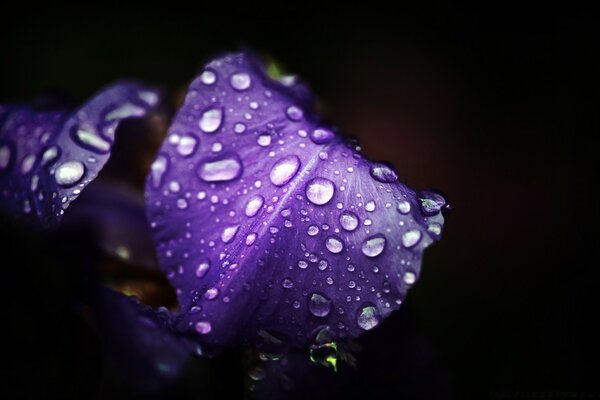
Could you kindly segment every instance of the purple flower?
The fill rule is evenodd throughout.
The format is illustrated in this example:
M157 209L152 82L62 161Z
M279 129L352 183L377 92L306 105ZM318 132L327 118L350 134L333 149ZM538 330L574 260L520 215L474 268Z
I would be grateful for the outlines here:
M367 160L356 141L340 136L335 128L320 121L313 108L310 93L304 85L291 78L276 79L269 77L263 65L248 53L233 53L211 61L192 83L148 175L146 186L147 213L152 228L161 268L177 291L181 313L174 326L179 332L196 332L205 346L214 348L249 342L265 348L307 345L325 331L332 341L356 337L376 327L402 303L407 291L418 279L424 249L439 238L444 220L441 212L446 206L444 198L435 192L418 193L398 181L397 174L390 165Z
M101 91L85 104L77 109L41 111L29 106L0 106L0 207L7 214L48 227L57 226L66 208L97 175L109 158L116 129L121 121L128 118L144 116L158 101L158 94L155 89L132 83L117 83Z

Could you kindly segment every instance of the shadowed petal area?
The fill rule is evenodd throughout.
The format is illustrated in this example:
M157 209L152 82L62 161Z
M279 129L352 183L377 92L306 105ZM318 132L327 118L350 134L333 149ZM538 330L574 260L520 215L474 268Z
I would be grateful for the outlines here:
M321 123L309 103L306 87L296 81L271 79L265 69L251 54L236 52L211 61L191 84L183 105L176 116L148 177L146 187L147 210L161 267L176 289L182 312L177 329L199 333L204 344L218 346L252 342L268 347L305 346L324 327L328 327L334 340L355 337L378 326L391 312L399 307L408 289L418 280L423 250L439 237L444 219L441 212L446 201L434 192L418 193L397 181L397 174L390 165L366 160L357 143L338 134L335 128Z
M48 227L57 225L66 208L97 175L109 158L118 125L124 119L143 116L159 102L157 90L134 83L117 83L103 90L82 106L74 110L40 111L28 106L0 106L0 207L7 214Z

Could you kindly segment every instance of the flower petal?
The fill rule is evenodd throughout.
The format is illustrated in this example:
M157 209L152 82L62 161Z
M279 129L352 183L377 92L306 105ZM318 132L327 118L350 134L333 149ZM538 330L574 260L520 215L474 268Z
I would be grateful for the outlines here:
M388 164L369 161L361 152L358 144L337 134L335 129L320 122L313 109L307 105L307 92L301 84L272 80L252 55L237 52L212 61L191 84L183 105L176 116L148 177L146 187L147 207L161 266L176 289L183 314L177 328L199 332L207 345L229 345L246 341L268 344L303 346L312 340L317 331L327 325L335 339L352 338L375 327L399 305L419 274L423 250L439 237L444 219L441 213L445 200L440 195L429 201L432 191L421 195L397 181L397 174ZM427 202L427 213L422 212L422 203Z
M40 111L28 106L0 106L0 207L5 213L30 221L35 221L44 226L56 226L67 207L97 175L109 158L116 129L121 121L128 118L144 116L158 101L158 94L156 90L133 83L118 83L103 90L82 106L75 110Z

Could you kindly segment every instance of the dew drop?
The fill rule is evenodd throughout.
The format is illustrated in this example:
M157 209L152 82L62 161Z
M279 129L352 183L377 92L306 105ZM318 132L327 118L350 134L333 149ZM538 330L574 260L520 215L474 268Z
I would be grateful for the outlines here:
M383 163L375 163L370 169L370 175L376 180L383 183L389 183L396 182L398 178L396 171L390 165Z
M22 160L21 167L21 173L24 175L30 172L32 169L34 165L36 160L36 156L34 155L30 155L26 157Z
M301 120L303 116L303 112L302 109L301 109L296 106L292 105L287 108L286 113L287 116L290 120L295 121Z
M246 125L243 123L236 123L234 126L234 132L238 134L244 133L246 129Z
M151 166L151 177L152 185L155 189L159 188L162 184L164 175L167 170L168 166L168 160L166 156L162 155L158 155L156 159Z
M442 209L446 202L445 198L441 195L437 193L429 191L424 191L419 194L420 207L422 212L425 216L432 216L438 214Z
M308 182L305 189L306 195L309 201L316 205L323 205L328 203L332 198L335 191L335 187L333 182L325 178L317 177Z
M288 289L289 289L293 288L294 284L292 280L289 278L285 278L282 283L282 287Z
M356 214L350 211L344 211L340 216L340 223L343 229L347 231L353 231L358 227L359 221L359 220Z
M72 138L79 146L92 151L99 154L104 154L109 152L111 147L111 142L104 138L99 135L95 130L91 128L87 128L79 127L73 131Z
M71 161L67 161L58 166L54 174L56 182L60 185L64 187L68 187L72 186L76 184L82 179L85 172L85 168L84 164L79 161L73 160Z
M11 149L8 145L4 145L0 146L0 170L5 170L9 166L12 154Z
M343 250L344 246L342 239L336 236L329 236L326 240L326 244L325 242L326 247L330 252L335 254L339 253Z
M258 145L262 147L266 147L270 145L271 143L271 135L266 133L258 136L257 141Z
M201 117L199 121L199 125L200 129L206 133L212 133L218 130L222 123L223 117L221 108L212 108L205 111Z
M331 131L327 129L322 128L318 128L318 129L313 130L310 135L311 140L315 143L318 144L324 144L330 142L334 137L334 133Z
M288 183L296 174L300 166L300 160L297 156L293 155L289 155L278 160L273 166L270 173L270 179L273 184L277 186L282 186Z
M371 201L368 201L365 205L365 210L369 212L371 212L375 211L376 207L375 203L372 199Z
M256 233L252 233L248 235L247 236L245 242L245 243L247 246L251 246L256 240L257 239L257 235Z
M221 240L226 244L231 242L235 236L239 229L240 225L235 225L227 227L223 230L223 231L221 235Z
M188 157L192 155L196 150L198 142L197 138L190 134L182 137L179 141L176 149L179 155L184 157Z
M49 165L56 160L59 154L59 148L55 146L52 146L45 150L42 156L42 164L43 166L47 166Z
M308 307L310 311L314 316L321 317L325 317L329 314L331 310L332 304L331 300L325 295L321 293L312 293L309 299L308 303Z
M319 232L319 228L315 225L310 225L307 230L307 234L310 236L314 236L318 234Z
M246 205L245 210L245 215L249 217L253 217L258 213L264 202L264 198L260 195L256 195L249 199L249 200Z
M402 244L407 248L413 247L415 245L420 241L422 234L421 236L421 231L417 229L413 229L406 232L402 235Z
M251 83L251 79L249 74L242 72L241 72L233 74L230 78L230 83L233 88L239 91L243 91L248 89L250 87Z
M216 75L213 71L209 70L204 70L200 77L201 82L206 85L211 85L215 83L216 79Z
M405 200L400 202L399 202L397 206L397 210L402 214L407 214L410 212L411 206L409 202Z
M195 328L198 333L204 335L210 333L212 329L210 322L206 321L199 321L195 323Z
M198 266L196 270L195 274L197 278L203 278L206 274L210 268L210 261L208 260L203 260Z
M363 254L368 257L375 257L381 254L385 248L386 242L386 237L382 234L377 234L366 239L363 243L361 249Z
M217 298L219 294L219 289L215 287L214 287L207 289L207 290L204 295L204 297L208 300L213 300Z
M409 271L405 273L403 277L403 281L408 285L413 285L416 281L416 275L412 272Z
M298 263L298 267L301 269L306 269L308 266L308 262L304 260L299 260Z
M207 160L201 162L198 170L198 174L201 179L207 182L221 182L230 181L239 177L242 173L243 168L242 163L239 157L236 153L230 153L219 157Z
M365 330L370 330L376 327L380 322L380 316L378 311L376 307L372 305L367 305L362 307L359 311L357 318L357 323L359 327Z

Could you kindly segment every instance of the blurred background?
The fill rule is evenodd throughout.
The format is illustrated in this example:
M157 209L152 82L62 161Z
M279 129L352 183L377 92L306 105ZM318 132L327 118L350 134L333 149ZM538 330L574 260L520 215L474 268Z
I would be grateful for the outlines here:
M600 398L600 387L597 319L599 314L598 227L597 183L599 115L598 88L600 15L580 9L473 9L453 4L380 13L367 9L272 10L254 17L251 8L196 11L168 3L162 7L53 7L4 15L0 30L0 102L29 102L39 94L59 95L78 104L112 81L130 77L162 86L169 96L147 142L118 138L114 157L100 181L127 186L132 193L141 194L144 175L179 97L204 61L216 53L246 45L273 58L312 86L327 117L344 131L356 135L371 158L389 160L397 167L401 179L417 189L442 188L455 208L446 225L442 240L426 252L420 281L410 293L401 311L359 340L358 369L344 368L327 383L302 386L297 393L316 398L464 398L470 395L486 398ZM1 262L11 272L2 283L12 332L5 376L20 397L109 398L123 393L102 389L110 375L96 332L82 315L68 310L68 294L78 290L67 271L92 254L81 247L82 256L63 260L60 252L29 257L28 265L39 265L55 256L56 273L45 270L43 278L29 279L39 271ZM168 398L242 397L244 366L238 349L216 358L190 367L169 389L149 395ZM151 303L173 301L160 276L145 273L141 280ZM141 267L102 256L109 281L121 267L132 273L112 285L125 290ZM35 245L52 247L46 241L27 241L12 249L26 251ZM3 226L3 244L10 234ZM152 248L145 255L152 261Z

